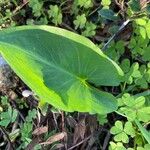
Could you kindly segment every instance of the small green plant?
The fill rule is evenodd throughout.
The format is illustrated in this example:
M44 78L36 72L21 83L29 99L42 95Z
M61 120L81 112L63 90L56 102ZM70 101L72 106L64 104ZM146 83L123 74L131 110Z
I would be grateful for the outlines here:
M37 114L37 112L34 108L33 110L29 110L27 117L25 118L25 122L21 125L20 129L21 135L21 140L23 144L19 146L21 147L19 148L25 148L32 140L33 125L33 119L35 119Z
M105 114L106 115L102 115L98 114L97 117L97 119L100 125L103 125L108 122L107 115Z
M53 23L57 26L57 25L62 23L62 16L61 9L56 5L52 6L54 5L50 5L50 8L48 12L49 18L51 18Z
M110 142L109 150L126 150L126 149L121 142L113 143L115 142Z
M145 98L143 96L136 98L132 96L131 96L128 94L124 94L122 98L120 99L118 99L119 104L118 104L120 108L119 107L119 112L125 114L127 116L128 120L134 121L136 119L140 120L138 121L148 122L150 119L150 107L147 107L145 104Z
M77 19L75 21L74 19L75 29L80 28L80 29L84 28L87 20L86 21L86 17L85 14L81 14L83 15L79 15L75 18Z
M86 8L87 9L93 6L93 4L92 0L75 0L75 2L74 2L77 6Z
M129 145L129 136L131 136L130 140L131 142L131 139L134 139L134 145L137 145L137 149L143 149L149 145L148 143L145 147L141 147L139 146L144 145L145 141L146 140L149 144L150 142L150 135L148 131L139 123L141 122L146 123L150 121L150 116L149 111L150 113L150 107L147 106L145 102L145 98L142 96L137 96L139 97L133 96L131 96L131 95L127 93L122 96L123 97L118 99L118 104L119 108L117 112L119 114L126 117L127 119L127 120L123 125L123 122L121 121L116 121L114 126L112 127L110 131L114 136L114 141L119 143L110 142L110 149L124 149L126 150L124 143L128 143ZM132 148L127 148L127 150L132 150ZM141 131L142 135L140 133L139 135L139 130ZM143 136L145 139L139 137Z
M101 3L102 6L107 7L111 4L111 0L102 0Z
M29 0L29 5L32 9L34 16L38 17L41 16L42 12L43 3L41 1L37 0L31 0L30 2Z
M129 134L132 138L133 137L135 136L135 132L131 122L126 122L123 127L123 123L120 121L116 121L115 124L116 125L112 127L110 131L114 136L115 134L114 139L117 143L118 142L122 141L124 143L128 143L129 141L129 136L128 138Z
M93 37L96 33L95 28L96 30L96 25L95 24L91 22L87 22L85 26L85 29L82 33L83 36L89 37Z
M9 105L7 97L1 97L1 110L2 108L0 115L0 126L2 126L6 127L11 123L15 122L16 119L18 115L18 113L16 109L14 109Z

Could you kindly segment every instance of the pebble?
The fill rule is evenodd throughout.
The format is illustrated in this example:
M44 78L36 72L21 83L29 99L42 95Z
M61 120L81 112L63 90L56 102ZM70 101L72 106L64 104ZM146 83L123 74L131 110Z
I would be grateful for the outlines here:
M33 92L28 90L24 90L22 93L23 98L24 97L28 97L34 94L33 93Z

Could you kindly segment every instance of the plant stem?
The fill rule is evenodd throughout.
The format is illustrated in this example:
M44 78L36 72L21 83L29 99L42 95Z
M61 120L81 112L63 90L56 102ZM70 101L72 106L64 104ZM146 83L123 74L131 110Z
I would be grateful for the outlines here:
M124 82L122 89L122 93L126 92L125 91L126 86L126 82Z
M102 49L102 50L106 50L108 47L108 46L115 37L127 26L130 21L130 19L127 20L123 22L123 23L118 30L117 33L114 34L108 41L104 46Z

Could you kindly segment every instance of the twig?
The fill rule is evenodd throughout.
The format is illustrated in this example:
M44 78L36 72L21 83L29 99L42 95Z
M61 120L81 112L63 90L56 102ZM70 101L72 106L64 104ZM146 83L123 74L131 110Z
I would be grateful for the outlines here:
M110 137L110 133L108 131L107 134L105 138L104 143L102 149L102 150L106 150L107 146L109 142Z
M66 132L65 126L65 122L64 113L62 110L61 114L61 118L62 126L62 132ZM64 143L63 143L66 150L67 150L67 143L66 145L67 138L64 138Z
M28 1L25 2L21 5L17 7L16 8L12 13L13 16L20 10L27 4L30 2Z
M6 138L8 142L9 146L9 150L14 150L13 144L12 143L9 137L9 136L6 131L1 125L0 128L0 129L3 134Z
M118 30L117 33L114 34L108 41L104 46L102 49L102 50L106 50L111 41L124 29L128 24L130 21L130 19L129 19L124 22L123 23Z
M89 136L80 142L73 146L68 149L69 150L71 150L75 148L83 143L91 138L92 135Z
M95 13L101 6L99 6L91 12L88 16L88 17Z
M17 13L18 11L22 9L25 5L29 3L29 1L27 1L24 3L20 6L19 6L12 12L11 17L6 16L2 18L4 19L2 20L4 20L14 17Z
M119 0L115 0L115 2L117 5L121 10L122 11L124 11L124 0L120 3L120 2L117 1Z
M69 30L73 32L77 33L75 30L66 24L64 23L63 23L59 26L64 27Z
M65 131L65 125L64 120L65 122L64 116L64 112L62 110L61 115L62 127L62 131Z
M53 117L55 125L55 126L58 130L58 125L55 113L52 112Z

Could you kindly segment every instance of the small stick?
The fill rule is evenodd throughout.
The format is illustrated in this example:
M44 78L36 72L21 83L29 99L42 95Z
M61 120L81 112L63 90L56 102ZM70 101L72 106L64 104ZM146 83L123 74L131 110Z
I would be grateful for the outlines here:
M64 23L63 23L59 26L64 27L69 30L73 32L77 33L75 30L68 25Z
M14 15L20 10L27 4L29 3L29 1L25 1L23 4L17 7L16 8L12 13Z
M14 150L13 144L12 143L9 137L9 136L6 131L1 125L0 128L0 129L3 134L6 138L8 142L10 149L10 150Z
M55 113L52 112L53 117L56 128L58 129L58 125Z
M75 148L83 143L91 138L92 135L89 136L80 142L73 146L68 149L69 150L71 150Z
M102 49L102 50L106 50L108 47L108 46L113 39L127 26L130 21L129 19L124 22L123 23L120 27L118 31L116 31L118 32L114 34L108 41L104 46Z
M104 143L102 149L102 150L106 150L107 146L109 142L110 137L110 133L108 132L105 138Z
M65 112L61 111L61 117L62 127L61 125L62 129L62 132L66 132L65 125L65 120L64 113ZM66 150L67 150L67 146L66 142L67 140L67 136L66 139L65 137L63 141L65 142L63 143Z
M62 131L65 131L65 122L64 124L65 121L64 116L64 112L62 110L61 115L62 127Z

